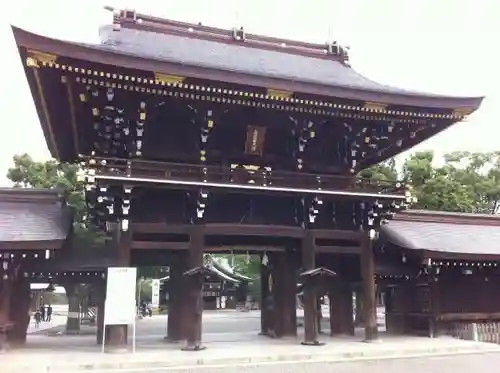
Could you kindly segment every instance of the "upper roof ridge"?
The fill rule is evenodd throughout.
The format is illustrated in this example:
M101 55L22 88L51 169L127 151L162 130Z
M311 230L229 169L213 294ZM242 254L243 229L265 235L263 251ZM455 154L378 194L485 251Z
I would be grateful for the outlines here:
M243 26L234 27L232 30L204 25L201 23L191 23L162 18L138 13L134 10L105 7L105 9L113 12L113 23L117 32L121 27L128 28L132 28L161 33L179 35L194 38L227 43L243 44L250 47L272 50L284 53L289 53L327 59L332 60L336 60L346 65L349 65L349 47L340 45L337 41L329 43L314 43L280 38L248 33L247 34Z

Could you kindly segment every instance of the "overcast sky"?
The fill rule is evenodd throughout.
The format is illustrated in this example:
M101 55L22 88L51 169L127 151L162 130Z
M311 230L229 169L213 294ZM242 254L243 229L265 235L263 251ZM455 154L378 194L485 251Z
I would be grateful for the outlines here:
M351 47L351 63L356 70L374 80L399 87L456 95L483 95L487 97L481 109L466 122L459 124L418 147L425 149L430 148L441 154L453 150L469 150L478 151L499 150L500 122L495 114L500 110L500 47L500 1L490 0L419 1L401 0L258 0L246 1L224 0L185 0L179 1L135 0L90 0L79 2L63 0L24 0L10 3L1 19L0 42L2 46L2 98L0 102L3 123L2 142L0 148L0 185L7 183L4 176L14 153L27 152L40 160L49 156L10 28L12 24L37 33L52 37L77 41L98 42L98 26L111 21L111 13L102 10L104 5L133 8L140 12L178 20L189 21L224 27L243 26L249 32L323 43L329 38L341 41Z

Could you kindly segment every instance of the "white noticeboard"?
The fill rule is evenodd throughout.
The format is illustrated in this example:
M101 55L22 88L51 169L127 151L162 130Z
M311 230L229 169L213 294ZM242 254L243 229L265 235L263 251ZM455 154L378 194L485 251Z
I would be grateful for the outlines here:
M135 339L136 329L135 325L136 315L136 291L137 269L130 267L115 267L113 268L108 268L104 319L103 342L102 349L104 352L105 341L106 325L132 325L133 331L133 336L132 343L133 351L135 351Z
M160 304L160 280L158 279L153 279L152 282L152 307L154 308L158 308Z

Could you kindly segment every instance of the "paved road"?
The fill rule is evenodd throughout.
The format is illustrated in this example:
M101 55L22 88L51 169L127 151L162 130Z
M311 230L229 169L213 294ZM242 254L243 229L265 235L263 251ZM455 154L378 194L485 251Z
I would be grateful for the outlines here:
M139 372L146 373L184 373L188 372L207 373L232 373L236 370L240 373L320 373L328 372L337 373L414 373L418 372L433 373L493 373L500 370L500 354L478 354L476 355L461 355L442 357L414 358L387 360L334 363L309 362L291 363L273 363L258 365L218 367L200 367L180 369L146 370L130 370L114 371L114 373L134 373ZM105 371L93 371L97 373L105 373Z
M221 313L219 314L205 312L203 316L203 333L240 333L253 332L258 333L260 330L260 314L255 312L250 313L233 311L226 314ZM166 329L167 317L162 315L163 316L155 316L152 318L147 318L137 321L137 327L138 335L160 335L165 333Z

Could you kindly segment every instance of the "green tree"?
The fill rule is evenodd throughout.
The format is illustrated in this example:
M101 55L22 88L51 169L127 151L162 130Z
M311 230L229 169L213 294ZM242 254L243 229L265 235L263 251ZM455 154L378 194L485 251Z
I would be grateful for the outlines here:
M371 179L378 181L398 181L398 174L396 166L395 158L391 158L388 160L380 163L376 165L361 171L358 176Z
M403 169L403 175L405 179L414 189L419 202L412 207L434 210L458 212L471 212L494 213L498 208L500 197L500 152L482 153L477 153L462 151L452 152L444 156L444 164L437 167L433 165L434 159L434 152L426 151L413 154L405 162Z
M79 245L93 245L100 240L103 236L98 233L86 220L87 211L85 201L84 186L83 182L78 180L78 175L80 168L78 164L66 163L62 163L55 160L39 161L35 161L29 154L25 154L14 155L13 160L13 166L7 170L7 178L12 181L15 187L30 188L56 189L60 191L73 212L74 230Z

